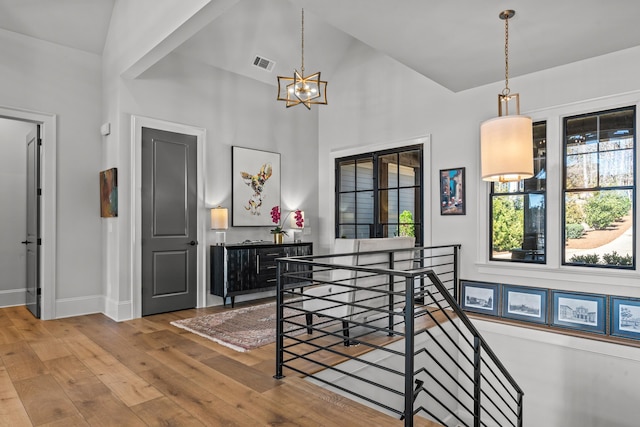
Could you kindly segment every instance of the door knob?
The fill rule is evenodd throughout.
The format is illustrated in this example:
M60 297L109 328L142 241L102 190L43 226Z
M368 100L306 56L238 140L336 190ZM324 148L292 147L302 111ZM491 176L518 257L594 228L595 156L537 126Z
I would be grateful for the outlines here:
M27 244L32 243L31 241L25 240L26 241L22 241L21 243L26 245Z
M197 245L197 242L192 240L192 241L189 242L189 245L193 246Z

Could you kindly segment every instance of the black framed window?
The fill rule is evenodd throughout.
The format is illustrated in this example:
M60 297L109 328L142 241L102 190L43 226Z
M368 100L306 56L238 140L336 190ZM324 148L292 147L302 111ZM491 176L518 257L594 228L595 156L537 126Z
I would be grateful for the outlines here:
M635 268L635 136L636 106L586 114L564 118L563 129L564 136L563 149L564 158L563 177L563 232L565 239L563 247L563 265L617 268Z
M412 146L369 153L336 159L336 193L335 232L337 238L368 238L406 235L416 237L416 245L422 245L423 233L422 214L423 210L422 183L423 155L422 145Z
M546 263L545 241L546 219L546 121L533 123L534 177L514 182L499 182L491 184L490 205L490 216L491 220L490 235L490 260L535 263Z

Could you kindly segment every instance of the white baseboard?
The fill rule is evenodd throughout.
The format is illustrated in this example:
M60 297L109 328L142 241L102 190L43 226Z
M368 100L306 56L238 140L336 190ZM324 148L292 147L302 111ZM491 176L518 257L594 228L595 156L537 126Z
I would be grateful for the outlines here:
M5 290L0 291L0 307L7 307L25 305L26 303L26 288L19 289Z
M103 295L95 295L93 296L80 297L74 298L60 299L56 300L55 318L61 318L98 313L103 313L105 304Z
M133 308L132 301L119 302L112 299L106 299L105 303L105 307L104 314L114 320L119 322L120 321L131 320L133 317Z

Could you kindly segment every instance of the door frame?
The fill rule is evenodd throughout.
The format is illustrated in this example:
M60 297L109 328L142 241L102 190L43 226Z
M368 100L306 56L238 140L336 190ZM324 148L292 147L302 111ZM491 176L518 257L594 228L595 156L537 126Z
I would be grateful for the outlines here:
M40 270L39 281L39 286L41 290L41 320L47 320L56 318L56 192L56 164L57 142L56 138L57 132L56 126L58 117L54 114L45 113L4 106L0 106L0 117L8 119L33 123L41 126L41 140L43 141L41 151L41 186L42 192L40 210L40 236L42 243L40 249L39 266Z
M206 235L207 216L203 214L205 210L205 188L206 178L204 162L205 156L206 129L142 116L131 115L131 138L130 203L133 208L132 220L130 224L131 239L130 244L131 261L130 266L130 273L132 313L132 318L140 318L142 314L142 206L141 202L142 182L142 127L196 136L197 140L197 221L197 307L204 307L206 303L206 265L207 245L205 241Z

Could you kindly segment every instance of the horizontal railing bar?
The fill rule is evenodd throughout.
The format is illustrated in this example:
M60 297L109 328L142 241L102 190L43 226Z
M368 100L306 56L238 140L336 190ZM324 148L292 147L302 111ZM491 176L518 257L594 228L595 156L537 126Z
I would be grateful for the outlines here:
M441 389L448 393L453 399L457 401L460 406L466 410L471 414L474 412L469 408L455 395L449 390L430 372L423 368L414 374L417 375L422 372L426 373L427 375L441 387ZM454 380L459 387L463 387L461 384Z
M459 345L450 335L444 328L441 322L437 321L431 312L426 313L429 315L436 325L443 333L462 355L469 363L473 364L472 360L466 355L464 351ZM449 317L447 313L443 309L443 312L450 321L449 323L451 324L460 332L457 326Z
M486 398L487 398L490 404L492 404L495 409L502 414L503 417L513 425L515 426L510 420L508 415L504 413L502 409L497 405L493 401L484 391L481 391L482 395ZM487 411L489 410L483 407L487 413L491 411ZM484 402L487 400L483 399L482 401ZM510 409L511 409L510 406L506 406ZM514 415L516 415L517 417L517 415L514 411Z
M513 403L517 404L517 396L514 397L509 390L500 379L499 377L494 374L493 376L500 384L505 393L509 395L509 396L513 401ZM493 382L489 380L489 379L483 372L482 377L493 389L501 398L507 406L511 405L502 397L502 393L501 393L493 386ZM484 366L488 369L490 370L491 369L485 362Z
M430 391L423 387L421 387L420 390L423 391L428 395L437 403L443 408L448 409L448 407L441 402L441 400ZM464 422L455 411L450 410L449 413L459 421Z
M343 375L366 383L376 387L394 394L402 396L403 394L402 392L381 384L379 384L373 381L360 376L338 368L334 366L312 359L303 356L300 358L316 365L324 367L326 369L330 369ZM398 372L389 371L401 377L404 373ZM377 368L385 370L381 365L378 365ZM310 372L305 374L309 376L314 376ZM291 368L291 366L285 365L287 367Z
M508 393L511 398L517 403L517 397L515 397L510 393L509 389L502 381L492 368L490 364L488 364L482 357L481 359L483 363L483 364L500 384L504 390L504 391ZM483 376L485 376L485 380L489 381L489 380L483 373ZM498 392L497 390L494 391Z
M484 405L481 405L483 412L493 419L498 425L502 427L502 425L492 414L492 413L485 408ZM515 425L512 421L507 418L506 421L510 424L515 427Z

